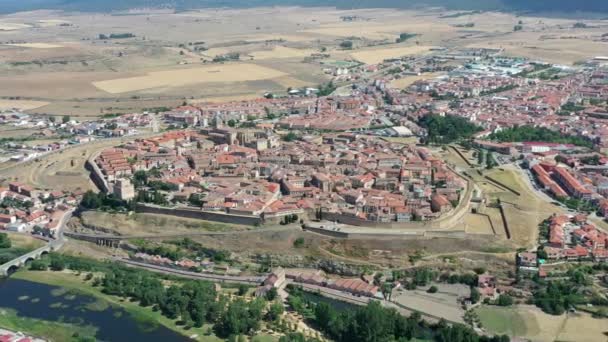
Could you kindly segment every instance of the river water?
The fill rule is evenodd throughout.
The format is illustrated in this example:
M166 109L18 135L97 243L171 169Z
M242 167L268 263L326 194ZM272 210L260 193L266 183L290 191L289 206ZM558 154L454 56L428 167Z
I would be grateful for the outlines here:
M0 279L0 308L6 308L15 310L19 316L40 319L50 321L57 321L94 326L98 328L95 338L99 341L117 342L126 341L130 342L143 341L150 342L161 341L165 342L182 341L188 341L189 339L155 322L143 322L135 319L122 308L115 308L110 306L106 308L94 297L67 292L61 288L43 284L16 279Z

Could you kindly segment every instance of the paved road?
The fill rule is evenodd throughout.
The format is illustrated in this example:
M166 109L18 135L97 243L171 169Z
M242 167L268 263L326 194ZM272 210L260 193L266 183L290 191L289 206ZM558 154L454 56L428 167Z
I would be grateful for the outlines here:
M253 285L260 285L266 277L264 276L235 276L219 275L187 271L139 262L123 258L113 258L114 261L126 264L128 266L145 269L155 272L183 277L191 279L205 280L210 281L218 282L235 283Z

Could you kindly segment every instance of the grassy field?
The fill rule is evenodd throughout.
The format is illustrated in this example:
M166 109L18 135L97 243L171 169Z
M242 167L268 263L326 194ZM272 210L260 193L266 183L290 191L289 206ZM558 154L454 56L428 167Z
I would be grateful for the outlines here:
M10 240L11 240L12 248L23 248L33 250L43 246L45 243L44 241L37 239L29 235L9 232L6 232Z
M2 308L0 306L0 327L14 331L21 331L33 336L44 338L48 340L57 342L78 341L82 338L87 337L94 337L96 332L96 328L91 326L85 326L41 320L19 316L14 310Z
M190 233L198 231L208 231L217 232L245 230L251 227L236 225L231 225L194 219L182 218L164 215L141 213L135 214L128 216L124 214L113 214L101 212L87 211L82 214L82 219L84 223L112 230L122 235L131 235L173 233ZM166 227L171 227L170 231Z
M500 334L506 334L523 338L533 341L578 341L605 342L608 329L608 319L595 319L588 314L580 313L555 316L546 314L536 307L523 305L509 308L489 306L482 306L476 310L484 328L491 333Z
M510 336L524 336L536 333L539 329L533 316L529 315L516 309L486 306L483 306L476 310L484 329L496 334L506 334Z

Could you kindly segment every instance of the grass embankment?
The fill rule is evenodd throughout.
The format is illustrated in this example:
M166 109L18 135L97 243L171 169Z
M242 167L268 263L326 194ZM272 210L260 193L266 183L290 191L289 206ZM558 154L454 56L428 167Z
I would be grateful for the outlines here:
M13 278L56 286L94 297L100 301L104 301L111 305L123 308L127 312L136 320L143 325L152 327L159 324L185 336L199 335L199 341L211 342L212 341L222 341L212 336L205 336L206 327L198 328L184 329L180 326L176 325L176 321L170 319L164 316L158 311L153 311L151 307L142 307L137 302L133 302L115 296L104 294L99 287L93 287L90 280L88 283L84 279L84 274L80 275L67 271L60 272L46 271L34 271L25 270L14 273ZM98 306L103 307L103 303Z
M23 234L19 233L6 232L10 240L11 240L12 248L22 248L30 250L34 250L41 247L47 243L35 238L30 235Z
M42 320L18 316L15 310L10 309L0 308L0 327L14 331L20 331L25 332L29 335L40 337L52 341L77 341L82 338L94 338L97 329L92 326L84 326L72 324Z
M514 308L506 308L498 307L482 306L476 310L479 317L484 328L485 329L492 333L499 334L506 334L510 336L526 336L533 330L537 330L535 326L535 321L533 317L530 317Z

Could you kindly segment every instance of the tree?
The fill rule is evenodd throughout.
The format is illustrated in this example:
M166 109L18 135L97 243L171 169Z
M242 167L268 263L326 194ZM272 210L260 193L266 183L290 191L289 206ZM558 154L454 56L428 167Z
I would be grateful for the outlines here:
M234 119L230 119L227 123L229 127L235 127L237 123Z
M352 49L353 47L353 42L349 40L346 40L340 43L340 47L344 49Z
M481 295L477 288L472 286L471 285L470 292L470 299L472 303L476 303L480 301Z
M6 233L0 233L0 249L11 248L12 245L11 241Z
M57 258L52 258L50 264L50 266L51 270L56 271L60 271L64 270L65 266L65 261L64 263L63 259Z
M280 318L284 311L283 303L279 302L273 302L270 306L266 315L266 319L269 321L276 321Z
M239 296L243 296L246 295L249 289L249 287L247 285L243 284L239 284L238 286L238 290L237 292Z
M501 294L498 299L498 302L497 302L499 306L511 306L513 303L514 302L512 297L506 294Z
M55 123L56 122L56 118L57 117L51 116L48 118L51 123Z
M283 137L283 140L287 142L291 142L296 140L298 138L296 134L293 132L289 132L288 134Z
M101 205L101 201L99 197L93 191L89 190L83 195L83 198L80 205L87 209L95 209L100 207Z
M592 148L594 144L590 140L584 137L565 134L542 127L536 127L524 125L507 128L495 133L489 135L488 139L500 142L522 142L526 141L541 142L548 142L568 144L572 144L585 147Z
M436 293L438 292L438 288L436 286L432 286L426 291L429 293Z
M443 116L435 115L428 115L421 118L418 122L419 125L427 130L427 142L434 143L445 144L471 138L476 133L483 129L482 128L461 117L450 115Z
M278 292L276 288L274 287L272 287L266 294L266 296L265 296L268 301L272 301L276 299L278 296Z
M294 240L293 245L296 248L300 248L304 246L305 240L303 237L299 237Z
M29 269L35 271L43 271L47 269L47 263L41 260L32 260L30 264Z
M69 115L64 115L62 118L62 123L64 123L64 124L69 122L71 119Z

